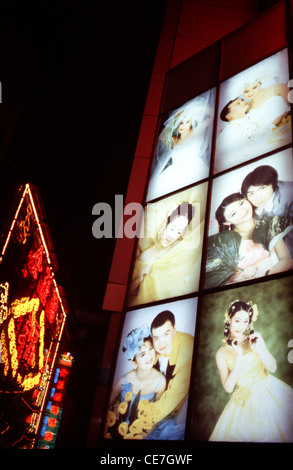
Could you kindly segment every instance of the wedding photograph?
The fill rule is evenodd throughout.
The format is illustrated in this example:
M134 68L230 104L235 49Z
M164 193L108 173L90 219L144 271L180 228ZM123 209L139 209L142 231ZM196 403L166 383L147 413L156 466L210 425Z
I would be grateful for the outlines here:
M205 219L207 191L207 183L203 183L165 198L157 202L148 204L145 209L142 232L138 241L128 302L128 306L140 305L173 297L195 293L199 287Z
M288 96L290 89L288 85L289 75L288 48L286 48L265 59L220 84L218 119L216 135L216 142L213 173L216 174L256 157L263 155L271 151L292 143L291 122L291 108Z
M203 304L198 352L198 359L195 377L191 384L193 396L190 412L193 417L191 428L192 438L201 441L267 443L293 443L293 395L292 364L289 360L289 345L293 335L292 309L293 305L292 287L292 276L267 282L265 286L257 284L223 291L219 293L206 295Z
M158 138L152 166L150 181L148 186L147 201L150 201L161 196L199 181L209 176L211 155L212 137L214 122L214 113L216 90L212 89L186 103L179 108L172 112L166 121L164 121L163 128Z
M184 300L167 303L127 312L123 328L109 404L109 408L105 433L105 438L124 439L168 440L184 440L190 376L192 363L196 316L197 312L197 298L190 298Z
M210 288L240 282L290 270L292 269L293 245L293 180L292 149L290 148L215 178L213 182L208 237L205 273L205 287Z

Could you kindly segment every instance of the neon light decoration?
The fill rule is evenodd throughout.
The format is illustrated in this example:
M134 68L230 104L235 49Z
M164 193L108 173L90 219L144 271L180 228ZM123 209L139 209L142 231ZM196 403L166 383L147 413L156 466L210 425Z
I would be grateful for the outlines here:
M23 273L25 277L27 276L29 272L34 279L37 279L39 272L40 274L43 270L43 259L44 249L42 244L36 252L30 251L28 258L27 266L24 267Z
M30 207L28 206L26 210L26 215L23 220L18 221L17 226L17 231L16 236L19 243L25 244L30 234L31 218L32 211Z
M41 427L39 440L36 448L44 448L49 449L55 447L56 440L60 424L61 417L63 409L63 404L71 369L73 362L73 358L70 353L64 353L59 357L53 380L49 394L49 400L47 404L44 418Z
M0 324L2 324L4 320L6 320L8 313L8 295L9 283L7 282L3 283L5 284L0 284Z
M14 217L4 244L0 251L0 261L2 273L0 279L0 341L2 361L4 366L2 374L7 391L14 393L15 389L27 407L27 413L22 422L23 436L16 442L11 442L11 446L33 448L36 443L36 438L46 407L46 402L59 347L65 324L67 313L67 308L55 279L54 266L52 262L52 244L48 231L44 231L42 208L39 202L36 188L28 184L24 188ZM54 407L57 402L61 403L66 389L67 372L55 385ZM57 425L60 415L59 410L57 415L50 417L50 429ZM50 430L45 437L50 440ZM11 421L7 429L14 425Z

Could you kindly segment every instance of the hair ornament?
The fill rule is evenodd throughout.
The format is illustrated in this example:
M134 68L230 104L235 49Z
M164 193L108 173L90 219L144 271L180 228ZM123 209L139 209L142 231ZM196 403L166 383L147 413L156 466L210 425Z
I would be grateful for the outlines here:
M235 300L231 302L228 309L226 309L225 314L225 322L230 319L231 315L229 315L230 311L232 314L236 307L235 305L237 301L238 303L239 301L239 299L235 299Z
M139 350L143 343L145 338L148 338L151 334L150 328L147 324L143 324L142 326L134 329L128 334L124 341L123 345L122 350L125 354L128 360L134 360L135 356L139 353Z
M240 301L237 299L231 302L229 307L225 313L225 320L224 335L223 342L230 344L229 335L230 337L230 321L236 312L241 309L241 304L245 304L248 308L247 312L249 316L249 324L245 334L252 334L253 322L257 320L259 314L257 305L251 301L245 302Z
M253 313L251 320L253 322L257 320L259 313L257 305L252 303L253 302L248 302L252 305L251 306Z

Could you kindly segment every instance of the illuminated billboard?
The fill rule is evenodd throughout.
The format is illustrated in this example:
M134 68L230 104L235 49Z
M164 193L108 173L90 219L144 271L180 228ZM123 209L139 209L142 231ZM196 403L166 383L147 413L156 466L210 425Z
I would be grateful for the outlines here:
M5 409L3 416L8 428L1 435L1 440L8 446L31 448L34 446L51 377L63 332L68 311L67 303L63 290L56 282L55 273L58 267L49 230L43 218L44 214L38 189L27 183L19 192L19 201L11 224L2 247L0 262L0 340L3 369L1 371L1 389L5 398L1 404ZM18 409L18 420L14 417Z
M199 287L200 270L207 191L207 184L203 183L196 186L157 201L146 206L141 236L139 238L130 291L129 306L140 305L181 295L189 294L197 291Z
M37 448L42 449L54 449L60 425L63 410L65 394L66 394L69 379L73 362L73 358L71 354L67 352L58 357L56 368L54 372L54 376L49 391L49 398L47 402L44 416L40 428L39 437L37 445Z
M220 85L220 91L214 169L214 174L288 144L292 142L291 121L291 109L288 96L290 90L288 86L289 78L288 50L284 49L227 80Z
M290 340L292 349L293 327L292 310L293 306L292 285L292 276L270 281L223 291L204 296L199 345L199 352L196 376L191 386L193 399L190 411L193 417L191 429L191 439L203 441L246 442L265 442L270 443L293 442L293 379L292 375L293 359L290 355Z
M212 135L214 119L215 89L213 89L191 100L172 112L164 123L164 127L159 136L155 153L148 190L147 201L152 200L189 185L206 178L209 176L211 155Z
M292 291L293 249L293 169L290 78L291 58L285 36L278 44L257 42L263 19L225 38L214 47L210 47L169 71L159 117L162 126L155 143L146 195L141 232L132 255L132 263L119 333L119 348L113 373L112 390L105 416L105 441L110 448L112 439L155 440L185 440L211 446L213 442L243 442L270 443L293 442L293 383L292 378L293 350ZM180 357L176 360L159 347L156 331L161 325L152 326L156 316L169 309L175 314L177 330L192 336L192 369L188 373L188 412L179 414L185 432L181 434L171 409L166 416L156 409L166 410L161 398L171 396L176 389L163 370L163 362L176 368L182 364ZM142 398L139 377L151 377L152 387L143 389L143 393L152 393L152 407ZM151 371L160 360L167 385L164 390L164 378ZM185 83L186 76L188 85L176 94L176 84ZM141 374L144 356L149 374ZM188 311L192 312L190 326L184 323ZM252 56L247 48L248 41L254 46ZM206 168L198 161L205 154ZM174 331L170 319L168 335Z
M190 376L191 371L197 304L197 297L127 312L123 328L111 394L109 400L109 407L105 432L105 437L114 439L179 440L184 440Z
M293 173L292 148L290 148L217 177L213 181L205 275L205 287L210 288L231 284L281 272L292 269L293 241Z

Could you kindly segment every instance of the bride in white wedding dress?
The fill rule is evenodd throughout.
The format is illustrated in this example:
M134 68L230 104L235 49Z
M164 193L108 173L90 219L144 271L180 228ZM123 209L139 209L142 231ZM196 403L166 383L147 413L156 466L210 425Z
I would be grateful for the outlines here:
M211 90L187 103L183 107L176 110L170 116L164 123L164 127L159 137L154 159L153 166L148 192L147 201L151 200L208 177L210 161L212 125L213 123L215 91Z

